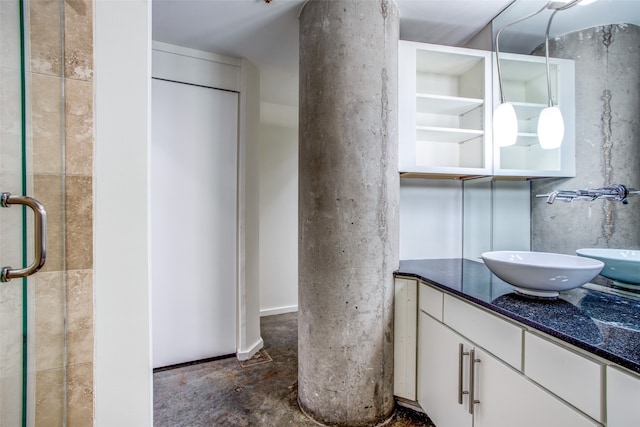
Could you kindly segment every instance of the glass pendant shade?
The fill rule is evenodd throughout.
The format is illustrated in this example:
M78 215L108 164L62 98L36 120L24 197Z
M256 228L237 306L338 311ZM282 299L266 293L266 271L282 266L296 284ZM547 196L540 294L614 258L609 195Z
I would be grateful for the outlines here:
M510 103L502 103L497 106L493 113L493 133L494 143L500 147L504 147L512 145L516 143L518 130L518 124L516 114L512 104Z
M537 130L540 146L544 149L554 149L561 146L564 135L564 123L562 114L559 108L554 106L555 107L548 107L542 110L539 117Z

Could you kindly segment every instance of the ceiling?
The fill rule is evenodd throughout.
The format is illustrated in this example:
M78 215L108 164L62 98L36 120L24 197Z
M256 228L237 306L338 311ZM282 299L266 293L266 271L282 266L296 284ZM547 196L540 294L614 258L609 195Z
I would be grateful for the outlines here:
M584 7L580 4L565 11L559 12L554 16L550 30L550 37L592 27L613 24L631 24L640 25L640 0L599 0ZM539 45L544 42L544 35L548 20L552 12L548 9L541 13L504 31L500 38L500 50L517 53L530 53ZM500 28L506 24L538 10L546 4L549 0L519 0L514 3L494 21L494 28Z
M154 0L152 22L153 40L220 54L246 58L258 66L261 72L261 98L263 102L293 106L298 105L298 16L306 0L273 0L268 4L263 0ZM508 5L513 0L396 0L400 11L400 35L401 39L457 46L463 45Z
M272 0L269 4L262 0L153 0L152 35L154 40L195 49L248 59L258 66L261 73L261 100L266 103L295 107L298 103L298 16L306 0ZM396 0L400 13L400 39L456 46L463 46L499 13L494 26L498 28L539 9L550 0L418 0ZM586 7L577 6L557 14L553 21L551 36L593 26L617 23L628 23L640 25L640 0L600 0ZM544 31L551 12L546 10L538 15L506 30L500 38L501 51L528 53L544 41ZM298 117L293 107L291 115Z

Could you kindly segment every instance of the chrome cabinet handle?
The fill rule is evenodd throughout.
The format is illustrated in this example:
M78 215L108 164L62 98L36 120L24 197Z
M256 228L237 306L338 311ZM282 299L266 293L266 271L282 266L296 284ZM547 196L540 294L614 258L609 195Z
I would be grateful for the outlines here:
M7 208L13 205L25 205L32 209L34 213L34 261L28 267L20 269L14 269L8 266L2 268L0 275L0 282L7 282L14 278L26 277L35 273L44 266L46 259L46 211L43 205L35 199L27 196L15 196L7 192L1 193L0 206Z
M463 360L464 356L468 356L470 353L464 351L464 346L461 342L459 345L458 369L458 402L461 406L463 403L463 395L469 394L469 391L463 391Z
M481 362L481 360L475 358L475 350L471 349L469 352L470 359L469 360L469 407L468 405L469 414L474 415L474 405L480 403L480 401L475 399L475 364Z

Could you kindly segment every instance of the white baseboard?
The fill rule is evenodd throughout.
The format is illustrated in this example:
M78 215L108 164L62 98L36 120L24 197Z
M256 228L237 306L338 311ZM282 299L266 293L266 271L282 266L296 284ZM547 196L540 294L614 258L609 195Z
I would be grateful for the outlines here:
M298 311L298 306L296 305L292 305L294 306L288 306L276 308L261 310L260 313L260 317L270 316L273 315L289 313Z
M264 342L262 338L260 338L255 344L244 351L238 350L236 354L237 359L241 361L244 361L249 359L254 355L260 350L264 347Z

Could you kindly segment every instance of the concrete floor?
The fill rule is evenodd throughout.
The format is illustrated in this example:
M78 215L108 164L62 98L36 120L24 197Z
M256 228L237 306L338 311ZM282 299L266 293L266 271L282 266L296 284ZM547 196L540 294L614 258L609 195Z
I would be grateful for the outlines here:
M154 377L154 427L196 427L201 426L250 427L317 426L316 422L304 417L297 404L297 313L291 313L261 318L261 325L265 348L254 358L241 364L234 357L155 372ZM397 406L395 417L385 426L400 427L418 426L434 427L427 416Z

